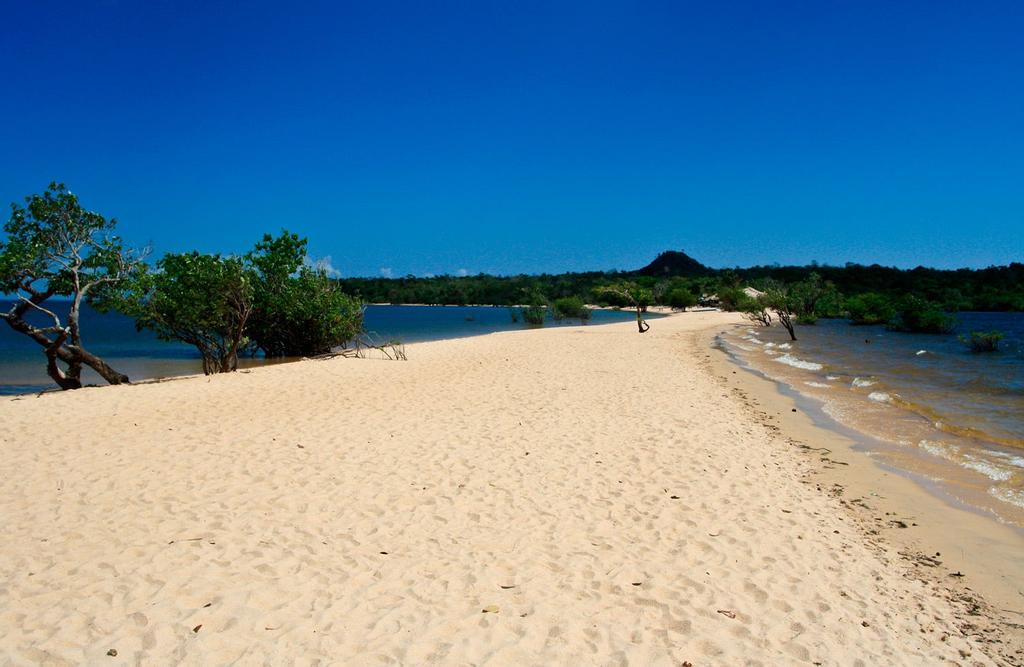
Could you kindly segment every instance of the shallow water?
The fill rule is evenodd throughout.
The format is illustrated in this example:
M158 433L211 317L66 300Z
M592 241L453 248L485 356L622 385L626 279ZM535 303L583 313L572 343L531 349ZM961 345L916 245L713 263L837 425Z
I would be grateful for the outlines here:
M844 321L830 320L797 329L798 341L792 341L781 327L744 326L721 338L727 349L753 368L822 403L824 411L839 422L891 445L873 452L891 465L928 477L959 501L1022 527L1024 523L1024 314L1014 313L960 313L957 330L953 335L927 335L890 332L881 327L854 327ZM1007 333L998 353L971 353L958 338L958 333L997 329Z
M137 332L132 319L119 314L102 314L85 307L82 314L82 327L84 343L88 349L134 380L149 379L201 373L201 364L195 348L179 343L161 341L148 331ZM511 309L502 307L391 306L369 305L365 311L365 327L373 336L383 341L397 339L407 343L478 335L500 331L530 328L525 323L512 321ZM0 395L30 393L54 387L45 373L45 360L39 346L0 322ZM635 319L632 312L594 310L591 322L596 324ZM260 358L240 358L239 366L248 367L289 360L267 360ZM545 326L579 325L579 320L554 321L549 319ZM84 373L86 383L104 383L101 378L88 370ZM12 301L0 300L0 310L9 310Z

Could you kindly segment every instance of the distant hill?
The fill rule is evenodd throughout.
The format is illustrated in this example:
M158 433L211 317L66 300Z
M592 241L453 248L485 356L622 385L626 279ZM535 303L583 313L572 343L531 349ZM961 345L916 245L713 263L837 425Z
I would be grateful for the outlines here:
M638 275L657 277L692 277L710 275L713 271L682 251L669 250L661 253L649 264L636 272Z

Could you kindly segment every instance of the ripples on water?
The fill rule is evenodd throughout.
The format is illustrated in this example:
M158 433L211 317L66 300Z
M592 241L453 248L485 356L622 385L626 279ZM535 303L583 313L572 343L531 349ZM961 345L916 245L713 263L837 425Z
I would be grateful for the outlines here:
M782 327L742 327L724 336L722 342L731 353L759 371L823 402L824 411L840 422L888 444L874 453L888 462L936 480L946 492L969 505L995 513L1004 520L1024 527L1024 313L961 313L954 335L927 335L890 332L881 327L854 327L845 321L827 320L797 329L798 341L791 343ZM957 333L995 329L1007 333L998 353L972 353L958 340Z

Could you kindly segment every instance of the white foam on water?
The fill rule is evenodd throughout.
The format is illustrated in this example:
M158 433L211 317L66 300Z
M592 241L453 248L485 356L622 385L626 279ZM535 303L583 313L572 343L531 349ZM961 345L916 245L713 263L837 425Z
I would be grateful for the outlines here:
M942 443L926 440L922 440L918 443L919 447L931 454L951 461L957 460L955 455L959 452L959 447L955 445Z
M827 374L826 379L830 381L834 381L839 379L839 376L828 375Z
M792 345L789 343L782 343L777 345L777 347L781 349L787 349L785 350L791 349Z
M778 351L772 350L766 350L766 354L772 356L778 356L780 353Z
M870 400L881 403L891 403L892 399L891 395L885 392L872 392L867 396Z
M1024 468L1024 457L1019 456L996 451L985 450L985 454L997 457L1006 461L1010 465L1017 467Z
M998 499L1004 502L1015 505L1024 509L1024 491L997 487L990 487L989 494Z
M805 361L787 354L785 354L774 359L774 361L795 367L807 370L820 370L824 367L822 365L814 362Z
M985 461L968 456L966 461L962 462L961 466L975 471L985 475L991 479L997 481L1004 481L1008 480L1013 476L1012 472L1006 470Z
M744 336L743 339L757 345L763 345L763 342L752 336Z
M861 388L873 386L877 382L871 380L864 379L857 377L851 383L853 387Z
M829 388L828 384L821 383L817 382L807 381L804 384L808 386L819 388Z
M733 347L746 351L752 351L755 349L754 348L744 345L740 343L733 343Z

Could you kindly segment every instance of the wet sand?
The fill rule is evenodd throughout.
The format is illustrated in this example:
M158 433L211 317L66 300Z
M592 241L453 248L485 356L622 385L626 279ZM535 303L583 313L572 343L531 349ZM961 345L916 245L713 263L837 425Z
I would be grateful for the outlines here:
M631 323L507 333L408 346L409 362L343 359L297 362L232 375L0 400L3 542L0 563L0 661L18 664L252 664L685 664L1009 664L1014 636L990 605L954 599L978 575L964 563L965 577L947 585L917 576L923 565L891 555L905 534L923 535L917 528L878 531L851 501L860 494L850 482L839 495L825 475L848 475L853 465L827 469L818 451L794 446L800 424L755 397L749 378L708 345L712 332L739 321L729 313L688 313L656 321L642 337ZM833 436L807 431L807 443L816 448Z

